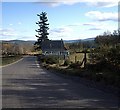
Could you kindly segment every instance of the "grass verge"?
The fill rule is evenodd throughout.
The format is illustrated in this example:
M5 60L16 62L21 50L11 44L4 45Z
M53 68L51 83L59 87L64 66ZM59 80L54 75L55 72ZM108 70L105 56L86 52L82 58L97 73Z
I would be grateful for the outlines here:
M86 66L86 68L84 68L81 66L80 66L79 62L77 63L71 63L67 65L61 65L57 63L50 63L42 61L40 57L38 55L38 61L40 61L41 66L44 67L50 71L52 71L50 70L57 72L55 73L60 73L65 75L76 76L87 79L88 80L94 81L95 83L99 82L97 83L102 83L103 85L110 86L108 85L112 86L120 88L118 87L120 87L120 83L119 78L120 80L120 73L119 75L120 71L119 73L116 69L116 71L112 69L108 68L109 67L108 63L102 62L95 64L89 64L89 62Z
M90 70L86 70L82 68L77 69L76 67L76 69L72 68L67 67L69 66L64 67L66 66L62 67L63 66L59 67L60 66L53 64L55 65L49 65L44 63L42 64L41 65L41 66L49 71L59 75L63 75L61 76L69 78L73 80L75 79L75 81L79 81L77 82L80 83L84 84L88 87L96 88L96 89L104 91L110 93L117 95L119 94L119 86L120 82L119 82L115 80L117 78L113 78L113 76L112 77L113 79L111 81L111 76L109 75L103 76L102 77L100 73L96 73L94 70L94 72ZM104 71L105 74L108 72ZM109 73L110 75L110 72ZM77 80L76 79L77 78Z
M20 55L16 55L18 56L10 56L2 57L0 61L0 66L4 66L8 64L10 64L22 58L22 56Z

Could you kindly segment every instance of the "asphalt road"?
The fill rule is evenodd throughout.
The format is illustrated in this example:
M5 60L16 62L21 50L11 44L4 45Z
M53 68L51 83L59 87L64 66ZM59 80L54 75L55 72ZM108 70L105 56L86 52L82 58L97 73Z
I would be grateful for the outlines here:
M68 79L47 71L43 69L37 64L35 56L26 56L20 61L11 65L2 68L2 108L47 108L45 107L52 108L79 108L83 107L92 108L117 108L118 106L118 97L112 94L109 94L101 91L94 88L91 88L79 83L72 80L68 78Z

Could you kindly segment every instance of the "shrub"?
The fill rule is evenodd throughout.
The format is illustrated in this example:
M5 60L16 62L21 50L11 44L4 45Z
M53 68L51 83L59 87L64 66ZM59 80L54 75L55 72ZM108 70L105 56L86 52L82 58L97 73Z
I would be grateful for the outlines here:
M107 64L105 60L104 60L102 61L101 61L95 64L87 64L86 66L88 70L91 70L96 72L100 72L104 69L105 69Z
M70 60L66 59L68 60L65 60L64 64L62 65L67 66L70 64Z
M99 81L97 82L102 81L103 77L102 74L96 74L95 77L95 81Z
M46 58L40 58L41 63L42 62L46 62Z
M47 57L46 59L46 63L49 64L57 64L59 61L60 60L56 57Z
M72 68L76 68L76 69L80 68L81 64L80 62L75 62L77 63L71 63L69 67Z
M57 64L59 61L60 60L56 57L52 56L38 56L38 61L43 62L41 63L52 64Z

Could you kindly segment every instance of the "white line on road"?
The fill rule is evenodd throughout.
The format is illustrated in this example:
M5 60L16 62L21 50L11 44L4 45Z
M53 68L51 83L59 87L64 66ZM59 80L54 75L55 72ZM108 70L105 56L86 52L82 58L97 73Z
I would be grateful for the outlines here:
M38 68L40 67L39 64L36 64Z
M40 65L38 63L37 59L35 62L36 62L36 65L39 69Z

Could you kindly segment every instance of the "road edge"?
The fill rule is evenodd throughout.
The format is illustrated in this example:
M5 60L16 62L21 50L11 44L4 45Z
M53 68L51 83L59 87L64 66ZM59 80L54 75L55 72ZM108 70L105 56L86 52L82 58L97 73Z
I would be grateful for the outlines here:
M14 64L19 62L20 61L24 59L22 58L20 58L20 59L12 63L2 66L0 66L0 68L6 67Z

